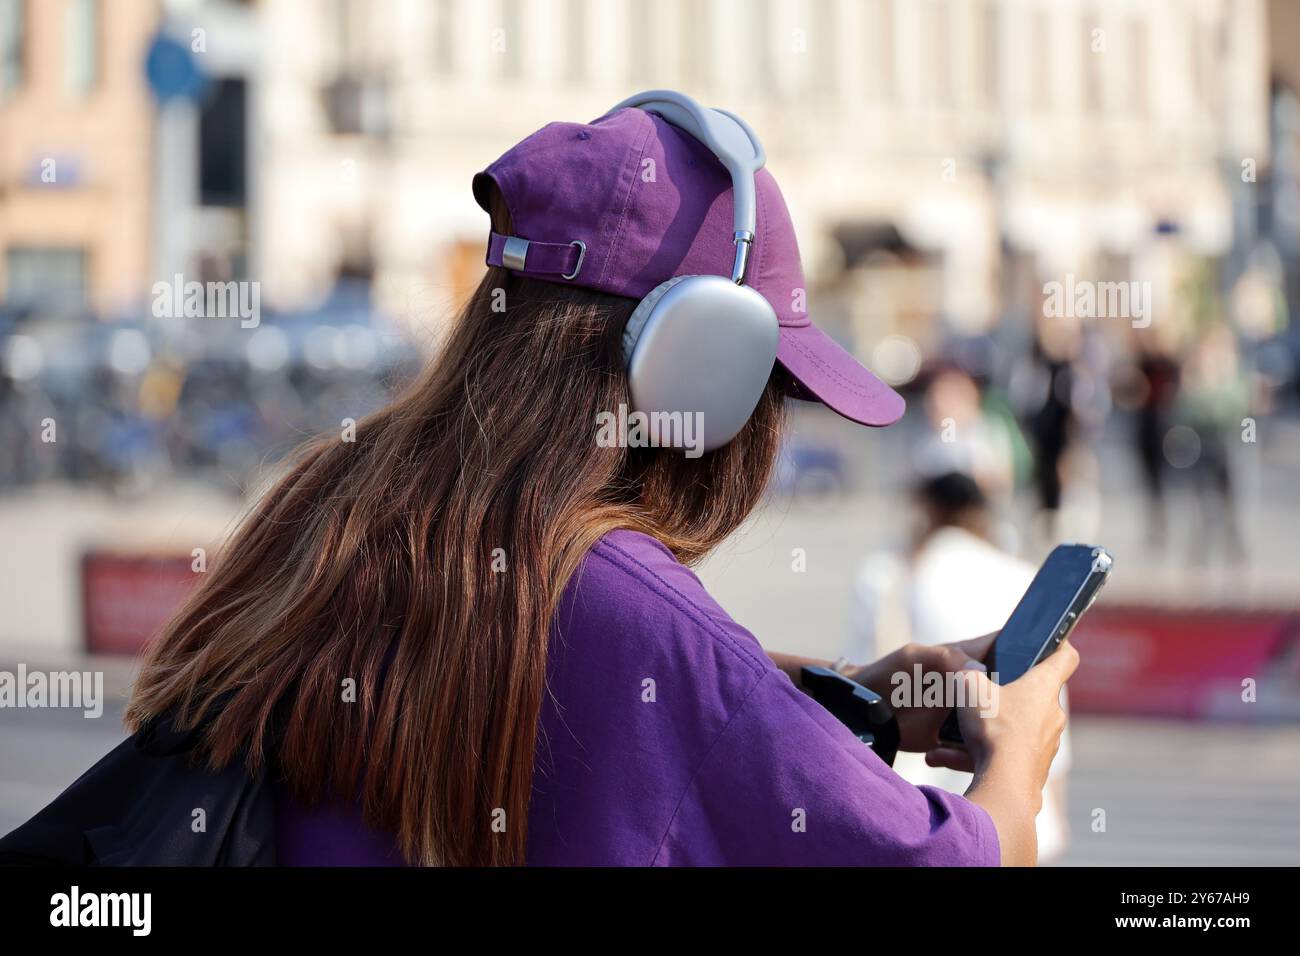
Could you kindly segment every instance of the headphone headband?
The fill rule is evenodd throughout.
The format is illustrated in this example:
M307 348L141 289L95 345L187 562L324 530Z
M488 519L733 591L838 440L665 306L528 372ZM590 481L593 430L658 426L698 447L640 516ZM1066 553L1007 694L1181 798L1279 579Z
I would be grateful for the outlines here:
M727 111L704 108L689 96L672 90L650 90L631 96L617 104L611 112L624 108L635 107L661 114L667 121L691 134L711 150L728 171L732 179L734 202L734 240L737 250L731 279L738 284L743 284L749 250L754 238L756 226L756 200L755 173L765 165L765 152L755 133L742 119Z

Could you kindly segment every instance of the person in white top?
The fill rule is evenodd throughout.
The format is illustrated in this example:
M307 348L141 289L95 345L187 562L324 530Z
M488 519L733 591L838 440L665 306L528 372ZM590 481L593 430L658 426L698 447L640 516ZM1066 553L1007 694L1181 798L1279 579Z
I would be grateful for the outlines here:
M855 582L849 636L842 654L850 660L874 660L909 642L934 645L999 631L1030 584L1036 568L999 548L990 539L991 511L977 483L967 473L951 472L923 481L915 493L920 516L910 552L875 554L862 565ZM1065 812L1065 783L1071 759L1067 728L1052 766L1037 823L1040 864L1059 859L1068 844L1068 824ZM913 784L928 784L961 794L970 786L972 774L927 766L922 755L899 752L894 769Z

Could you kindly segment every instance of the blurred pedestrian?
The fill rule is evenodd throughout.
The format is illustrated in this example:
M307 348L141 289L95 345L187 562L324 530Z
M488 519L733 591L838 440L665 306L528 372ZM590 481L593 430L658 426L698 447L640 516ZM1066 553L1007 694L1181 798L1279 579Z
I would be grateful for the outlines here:
M1041 543L1056 543L1063 537L1088 537L1094 533L1100 510L1099 493L1100 468L1088 442L1099 430L1109 412L1110 396L1105 374L1106 352L1097 335L1087 329L1076 316L1040 316L1035 325L1035 336L1030 354L1017 362L1012 372L1011 395L1025 428L1034 457L1033 480L1039 511L1035 530Z
M1195 436L1187 453L1199 502L1195 511L1192 561L1204 561L1220 542L1229 560L1242 558L1244 550L1234 493L1234 449L1239 447L1248 424L1244 420L1249 408L1249 388L1242 372L1235 336L1227 324L1215 323L1198 338L1189 357L1177 405L1178 420Z
M1166 533L1166 498L1168 465L1163 441L1172 423L1178 392L1181 369L1174 357L1148 336L1134 335L1138 351L1134 367L1134 418L1133 445L1147 498L1149 539L1153 545L1162 546Z
M1008 502L1014 489L1015 467L1012 440L1001 420L985 413L981 391L973 377L958 367L944 366L934 372L925 391L924 406L928 427L916 442L912 455L914 472L926 476L937 476L956 471L971 476L986 495L1001 502Z

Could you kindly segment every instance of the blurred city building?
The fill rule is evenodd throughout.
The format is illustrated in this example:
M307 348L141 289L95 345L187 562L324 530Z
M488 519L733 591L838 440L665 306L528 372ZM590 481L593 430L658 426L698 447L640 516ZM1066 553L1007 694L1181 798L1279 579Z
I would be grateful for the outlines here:
M1184 256L1222 256L1249 238L1251 193L1240 185L1243 166L1268 168L1267 6L1260 0L1177 3L940 0L641 2L617 0L378 0L267 0L263 29L296 41L265 60L264 256L259 267L272 300L300 303L322 295L338 273L372 273L382 304L419 322L437 321L479 276L485 220L468 195L468 176L547 118L589 119L635 89L667 85L739 111L760 131L797 222L816 306L843 316L842 330L862 348L884 342L876 358L896 380L905 380L941 334L986 332L1003 313L1036 310L1042 282L1071 272L1097 281L1142 272L1172 292Z
M153 0L0 0L0 302L21 303L40 301L77 311L89 307L110 312L138 299L152 281L151 243L153 110L143 78L144 53L157 26L161 5Z
M1018 486L1036 469L1044 508L1057 505L1056 471L1093 474L1097 466L1071 453L1071 414L1095 437L1115 401L1144 418L1141 448L1158 498L1178 391L1176 369L1210 324L1232 322L1245 370L1296 401L1300 347L1288 304L1300 300L1300 105L1295 4L1276 0L711 0L0 0L0 333L4 334L1 426L28 435L31 415L53 402L84 409L92 380L107 413L155 425L262 388L263 439L334 420L314 394L346 377L362 389L371 357L392 352L391 330L428 346L482 273L486 218L470 196L470 176L548 119L590 120L636 89L674 87L741 113L760 131L798 227L813 308L821 323L896 386L919 393L932 365L955 362L1031 433L1019 447ZM256 283L266 327L153 317L154 286L183 281ZM1127 319L1043 322L1048 284L1142 282L1150 331ZM853 484L845 449L793 448L791 488L813 460L841 489ZM0 469L25 481L77 468L32 462ZM1075 386L1064 418L1043 402L1048 381ZM113 335L75 334L89 317L120 320ZM1175 468L1192 465L1200 452L1174 447ZM245 434L237 460L249 460L255 440ZM298 394L293 404L276 395L284 381Z
M323 300L341 279L372 281L377 305L420 326L438 323L480 275L485 220L469 196L468 177L546 118L588 119L639 87L671 86L737 110L759 128L798 224L815 305L894 380L905 381L944 334L983 334L1004 316L1036 311L1042 283L1069 273L1096 280L1141 274L1156 283L1155 300L1170 303L1188 257L1229 257L1239 273L1256 236L1256 182L1272 168L1268 39L1282 40L1286 4L1252 0L1148 4L1129 0L666 0L652 5L634 0L143 0L0 0L1 245L0 289L9 301L51 286L79 288L100 308L142 296L153 280L173 276L258 279L270 307L301 309ZM187 53L204 80L200 94L163 96L143 65L159 28ZM40 180L47 158L62 167L54 183Z

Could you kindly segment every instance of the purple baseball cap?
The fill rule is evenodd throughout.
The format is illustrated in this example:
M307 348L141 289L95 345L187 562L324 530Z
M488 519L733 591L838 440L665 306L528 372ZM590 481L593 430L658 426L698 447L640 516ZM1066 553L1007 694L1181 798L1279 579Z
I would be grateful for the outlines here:
M678 275L731 275L734 254L731 176L708 147L652 111L625 107L586 124L552 122L520 142L472 180L477 202L488 211L489 185L495 182L511 215L516 236L529 240L526 258L522 260L505 235L491 234L486 262L527 276L640 300L660 284ZM796 238L786 205L773 176L764 168L756 174L757 219L746 282L771 303L780 324L777 360L798 384L791 397L819 401L846 418L865 425L886 427L903 416L905 400L809 320L806 289Z

